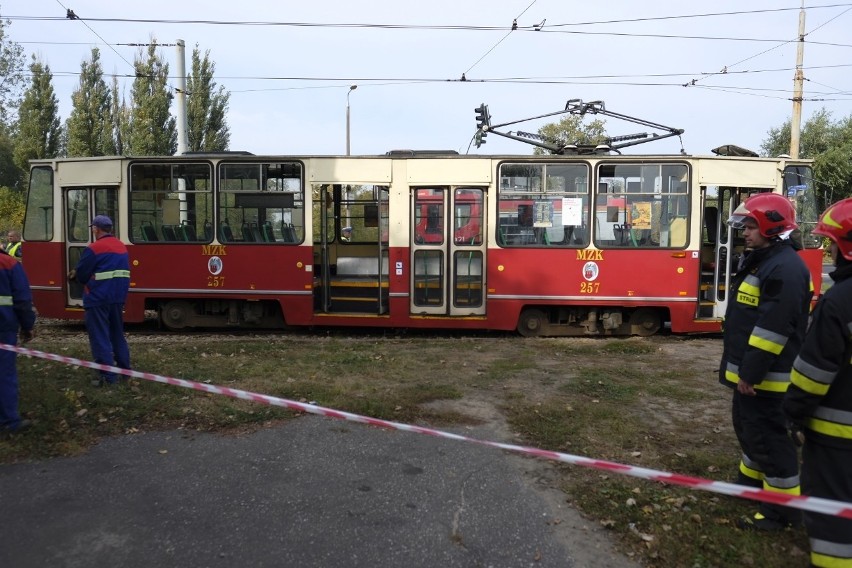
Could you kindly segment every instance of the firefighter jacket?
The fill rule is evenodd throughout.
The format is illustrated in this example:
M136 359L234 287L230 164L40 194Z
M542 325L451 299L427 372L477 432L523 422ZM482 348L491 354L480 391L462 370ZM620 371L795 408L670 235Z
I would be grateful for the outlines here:
M32 304L32 297L28 280L21 264L13 257L4 251L0 250L0 332L12 332L17 333L20 328L28 332L33 329L36 317Z
M852 449L852 263L844 263L830 275L836 282L820 300L815 310L812 323L802 349L795 361L791 375L791 386L783 402L783 409L791 420L805 429L806 440L846 449Z
M88 246L82 253L75 269L77 281L84 285L83 300L84 308L98 307L110 304L124 304L129 288L130 276L128 251L124 244L112 234L106 234Z
M813 287L808 269L789 241L774 242L768 247L752 251L745 257L741 267L731 280L731 292L729 296L724 327L723 357L720 372L720 382L734 389L740 379L752 385L759 396L782 397L789 386L791 367L804 339Z

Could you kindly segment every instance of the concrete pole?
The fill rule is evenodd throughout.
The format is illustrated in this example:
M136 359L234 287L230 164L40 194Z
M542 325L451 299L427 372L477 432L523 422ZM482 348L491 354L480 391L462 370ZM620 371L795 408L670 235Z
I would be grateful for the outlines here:
M176 87L176 111L177 141L177 155L182 155L188 151L188 129L186 95L186 76L185 53L185 41L179 38L176 43L176 66L177 70Z
M799 16L799 28L798 26L799 38L797 48L797 54L796 69L794 79L793 106L791 124L790 156L794 159L799 159L801 121L802 113L803 89L803 59L805 28L805 19L804 0L803 1Z
M176 66L177 70L176 89L176 114L177 146L176 155L184 155L188 150L186 87L185 42L179 38L176 42ZM179 220L181 224L189 221L189 216L186 192L186 180L181 177L178 181L179 215Z

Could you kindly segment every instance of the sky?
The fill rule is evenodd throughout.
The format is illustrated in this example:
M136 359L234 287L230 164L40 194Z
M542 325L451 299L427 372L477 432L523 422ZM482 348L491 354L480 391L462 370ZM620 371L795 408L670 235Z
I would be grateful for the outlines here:
M779 127L791 117L800 7L806 7L803 120L824 107L837 120L852 115L852 38L852 2L773 0L655 1L495 0L363 1L185 0L130 2L79 0L0 0L0 16L10 20L7 36L50 66L63 122L71 111L71 94L79 83L80 66L98 46L105 75L117 74L123 95L129 99L134 59L151 38L164 45L185 41L187 70L196 44L216 65L214 79L229 92L230 149L270 155L343 155L346 151L346 111L349 104L351 154L376 155L395 149L446 150L477 154L531 154L533 146L491 134L480 149L470 145L476 129L474 108L487 103L494 125L562 111L568 100L601 101L609 111L684 130L683 136L627 148L624 153L680 153L704 155L724 143L759 150L770 129ZM659 131L608 117L605 125L610 136ZM533 132L562 115L509 125L501 130ZM176 86L177 49L171 45L159 48L170 69L170 85ZM81 19L66 19L69 8Z

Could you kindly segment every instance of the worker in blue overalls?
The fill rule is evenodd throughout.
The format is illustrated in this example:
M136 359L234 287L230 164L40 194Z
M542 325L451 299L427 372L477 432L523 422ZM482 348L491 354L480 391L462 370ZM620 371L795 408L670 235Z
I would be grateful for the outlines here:
M22 343L31 340L34 336L33 328L36 320L36 315L33 309L30 287L22 266L16 259L4 250L0 250L0 342L10 345L16 345L19 332ZM0 350L0 434L14 434L31 426L30 420L21 419L18 409L18 386L16 366L16 353L8 350Z
M130 283L129 256L126 246L113 235L113 221L105 215L96 215L91 225L93 241L83 252L75 268L67 274L69 279L83 284L83 304L85 311L85 320L93 357L96 363L130 369L130 355L123 328L123 311ZM93 381L93 385L114 384L119 380L115 373L99 370L99 377Z

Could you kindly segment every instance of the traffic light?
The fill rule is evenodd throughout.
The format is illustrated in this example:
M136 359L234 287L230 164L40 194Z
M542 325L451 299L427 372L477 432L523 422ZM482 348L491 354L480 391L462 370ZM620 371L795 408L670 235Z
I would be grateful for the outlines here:
M477 132L475 137L476 147L479 148L482 144L486 143L485 137L487 136L487 133L490 128L491 124L490 116L487 105L483 103L475 109L477 125Z

